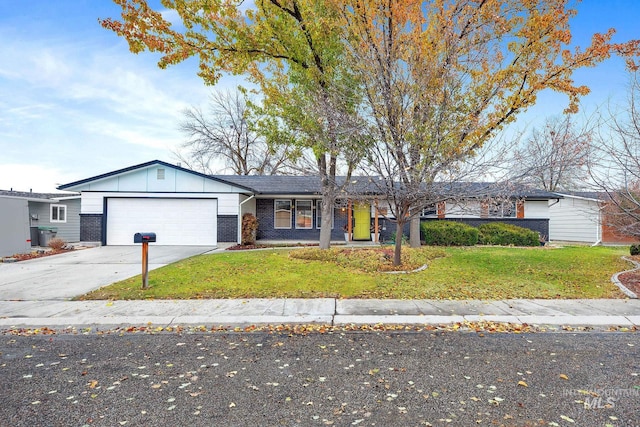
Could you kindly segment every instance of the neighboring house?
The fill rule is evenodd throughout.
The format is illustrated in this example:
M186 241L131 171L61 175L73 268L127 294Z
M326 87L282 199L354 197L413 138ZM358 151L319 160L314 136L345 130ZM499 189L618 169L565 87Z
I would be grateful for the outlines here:
M0 190L0 209L3 219L0 223L0 248L0 256L29 252L31 246L38 246L39 229L55 230L56 236L67 242L78 242L80 237L79 223L80 203L80 195L76 194L44 193L24 192L9 190Z
M595 192L564 192L556 194L563 197L556 202L549 205L550 219L550 240L596 244L625 244L639 241L635 237L619 235L612 227L607 225L606 212L606 194Z
M81 193L80 236L81 241L99 241L106 245L133 245L133 235L138 232L156 232L157 244L176 245L215 245L219 242L239 242L241 237L241 218L244 213L256 214L259 224L257 239L264 240L318 241L320 232L322 196L318 176L269 176L207 175L161 161L155 160L63 185L59 189ZM512 200L495 207L477 200L478 210L464 212L455 205L442 204L438 206L439 211L424 211L424 220L448 218L478 224L484 222L498 220L528 227L548 236L548 201L560 197L550 193L526 190L514 193ZM378 230L380 239L387 240L395 230L395 225L390 223L388 204L371 192L367 201L358 201L345 198L337 201L332 219L332 240L344 240L344 228L350 229L352 240L375 240L379 237L371 229ZM368 180L368 177L353 177L354 182Z
M28 203L26 199L11 197L0 195L0 212L2 212L0 224L0 257L8 256L19 253L24 253L29 252L31 245L29 226L29 222Z

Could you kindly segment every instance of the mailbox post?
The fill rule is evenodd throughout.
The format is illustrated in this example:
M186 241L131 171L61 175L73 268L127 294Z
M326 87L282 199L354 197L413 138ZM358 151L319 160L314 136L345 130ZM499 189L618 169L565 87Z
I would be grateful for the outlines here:
M156 234L152 232L146 232L142 233L134 233L134 243L142 243L142 289L144 290L148 289L148 243L152 242L156 242Z

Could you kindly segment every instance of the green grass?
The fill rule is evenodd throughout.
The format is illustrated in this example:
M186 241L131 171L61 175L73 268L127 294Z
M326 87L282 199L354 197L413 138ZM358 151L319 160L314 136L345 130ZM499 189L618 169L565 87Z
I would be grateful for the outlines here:
M363 271L353 261L342 266L332 261L305 260L289 257L290 250L233 251L195 257L149 272L149 290L142 291L140 276L120 282L85 295L78 299L187 299L210 298L315 298L319 297L368 298L489 299L524 298L621 298L625 296L609 281L612 274L627 268L628 264L619 258L626 253L626 248L595 247L535 248L471 247L467 248L424 248L423 259L430 259L427 270L409 274L390 274Z

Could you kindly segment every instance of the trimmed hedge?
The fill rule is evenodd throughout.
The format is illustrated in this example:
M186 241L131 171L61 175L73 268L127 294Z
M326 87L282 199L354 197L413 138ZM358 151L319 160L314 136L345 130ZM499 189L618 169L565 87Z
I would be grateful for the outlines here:
M479 230L461 222L437 220L439 221L427 221L421 223L421 231L427 245L448 246L472 246L478 243Z
M640 255L640 244L632 244L630 247L630 254L631 256L635 256Z
M479 233L479 243L487 245L499 245L506 246L510 245L521 246L540 246L538 233L529 229L509 224L498 222L484 223L478 227Z

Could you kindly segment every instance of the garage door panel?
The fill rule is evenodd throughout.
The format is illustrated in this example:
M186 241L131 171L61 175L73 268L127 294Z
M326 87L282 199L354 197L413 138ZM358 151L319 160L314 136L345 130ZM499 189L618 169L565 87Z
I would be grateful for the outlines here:
M217 245L217 199L177 199L143 198L110 198L107 202L107 245L133 245L133 235L137 232L155 232L157 236L157 245Z

